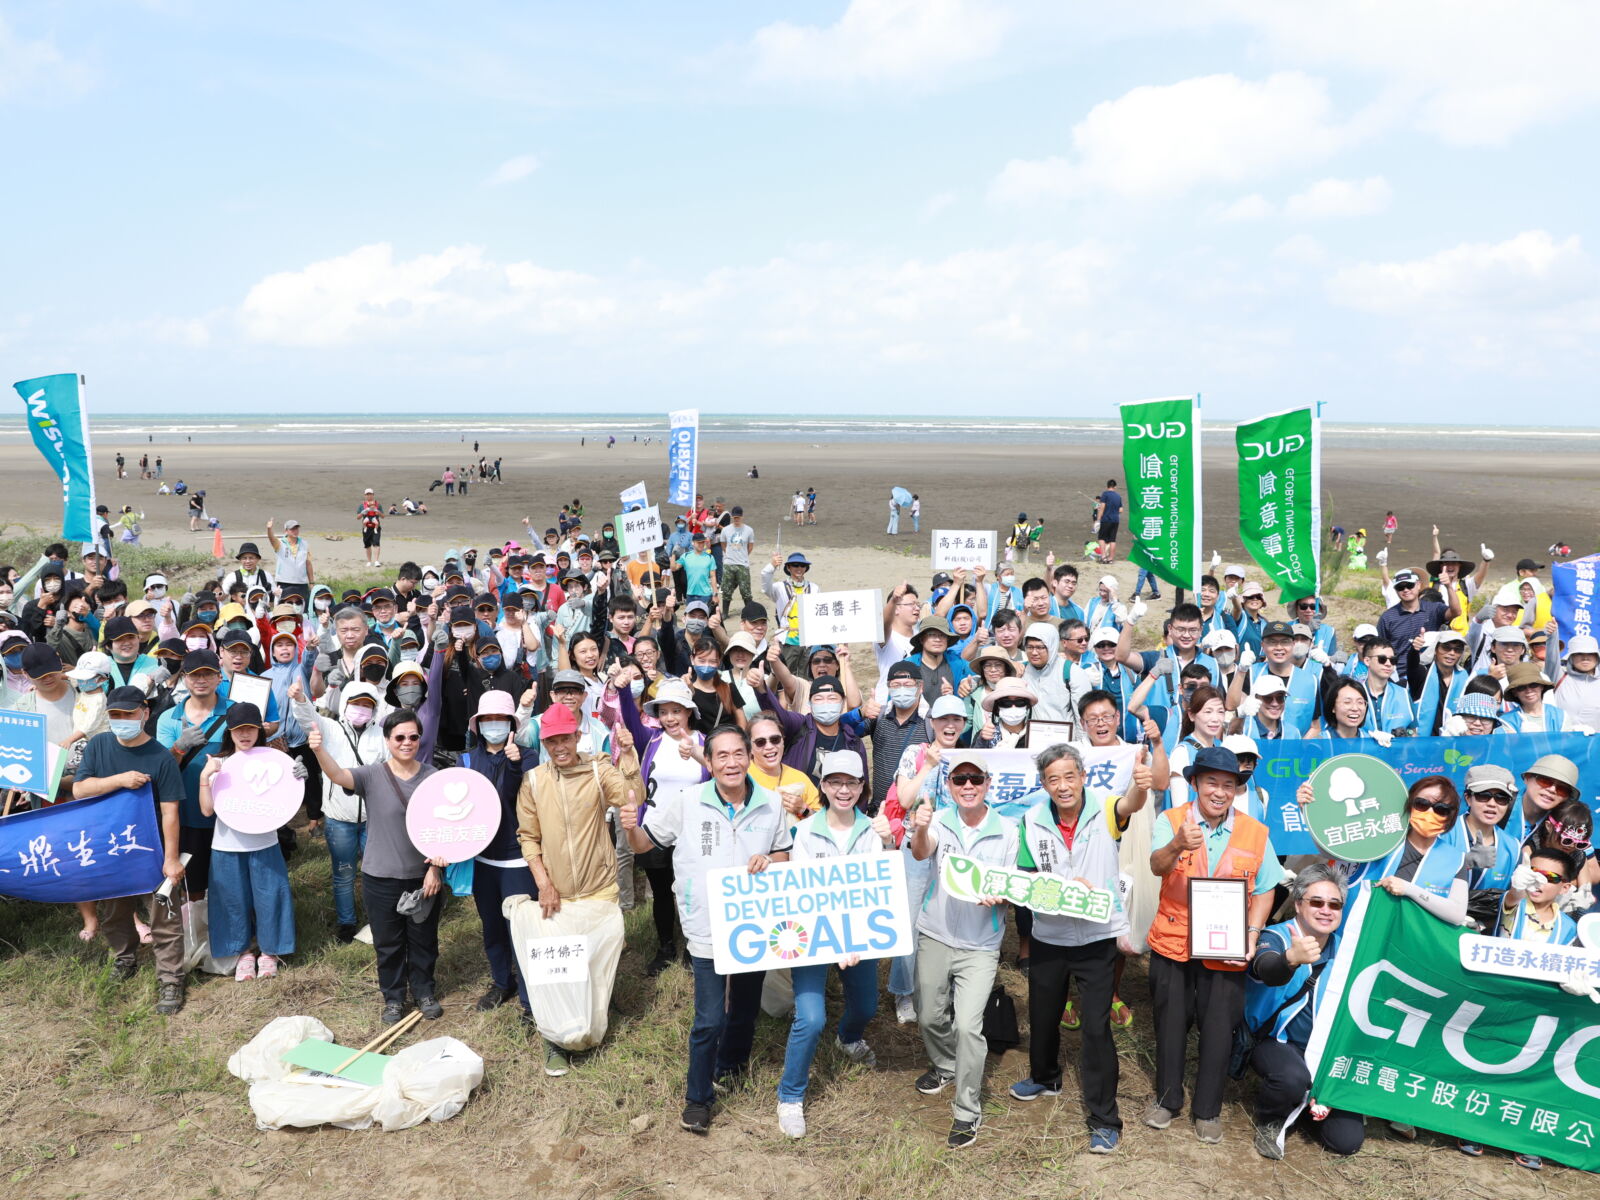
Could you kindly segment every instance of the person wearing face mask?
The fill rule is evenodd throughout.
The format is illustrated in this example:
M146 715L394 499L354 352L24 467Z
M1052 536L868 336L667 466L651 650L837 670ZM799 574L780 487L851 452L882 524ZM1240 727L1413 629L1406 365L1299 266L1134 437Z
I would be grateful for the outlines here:
M931 741L931 733L922 715L922 669L915 663L903 660L890 666L886 674L885 687L888 703L880 706L876 700L869 700L862 711L863 720L858 727L860 735L872 737L872 759L871 763L872 793L868 815L875 815L882 805L895 776L895 772L907 747Z
M980 704L988 717L973 742L976 748L1023 749L1029 748L1029 726L1037 704L1037 696L1023 679L1005 679L986 694Z
M1072 699L1065 666L1059 654L1059 632L1054 624L1041 621L1028 625L1024 633L1023 648L1026 665L1021 677L1036 698L1031 715L1041 720L1063 722L1073 727L1068 738L1076 737L1076 710Z
M720 674L721 654L714 640L707 636L692 648L686 680L689 686L699 713L702 726L713 728L721 724L734 723L744 727L747 721L742 708L730 685Z
M102 644L109 649L113 665L112 686L132 685L142 687L161 667L155 658L142 652L138 630L131 619L118 615L107 620L102 629Z
M1423 635L1429 642L1421 657L1420 664L1426 671L1413 674L1416 725L1419 736L1438 736L1445 723L1456 710L1468 684L1468 675L1459 667L1466 648L1466 637L1451 627L1434 634Z
M1320 688L1322 673L1319 666L1305 667L1296 665L1293 660L1294 636L1292 627L1283 622L1273 621L1262 625L1260 640L1262 662L1249 662L1253 655L1247 652L1241 656L1241 670L1235 673L1227 698L1228 707L1245 718L1259 714L1261 703L1253 690L1269 674L1278 679L1285 688L1286 700L1279 718L1291 738L1304 737L1320 716ZM1411 714L1407 703L1406 716ZM1402 689L1396 688L1397 698Z
M831 752L848 751L860 754L865 762L865 748L860 738L844 721L846 698L841 680L831 676L820 676L810 681L809 689L809 713L801 714L789 710L778 695L764 685L755 693L759 708L771 713L779 724L787 749L782 752L782 761L805 775L813 785L819 782L822 759ZM779 650L769 650L769 659L777 659Z
M273 736L279 747L306 770L305 804L311 830L316 832L323 820L320 770L307 744L307 730L296 716L290 697L291 688L298 682L302 695L309 691L313 657L302 648L294 631L280 630L271 635L269 642L269 660L264 674L271 682L270 701L280 718Z
M1554 700L1574 722L1592 729L1600 729L1600 641L1588 634L1577 634L1566 642L1564 655L1548 652L1546 670L1555 683Z
M94 652L96 647L96 635L90 624L91 604L87 595L76 585L69 585L63 599L62 607L54 624L47 633L46 641L56 652L65 666L72 667L84 654Z
M995 582L989 584L985 596L985 610L990 616L1004 609L1019 611L1023 609L1023 593L1016 576L1015 568L1009 563L1003 563L997 568Z
M74 799L86 799L149 784L160 827L164 877L174 884L170 900L151 894L107 900L100 928L114 955L114 977L119 983L132 978L136 971L139 935L135 927L135 913L143 909L148 919L159 982L156 1013L169 1016L181 1010L185 1000L184 940L181 912L185 889L179 885L186 871L180 860L179 809L186 795L178 763L164 747L144 731L149 710L139 689L123 686L108 694L106 708L111 729L88 740L72 789Z
M426 672L417 664L403 663L391 668L388 684L382 695L390 711L406 708L415 713L423 735L417 751L418 761L433 761L438 745L445 661L444 654L435 653ZM450 765L454 765L454 756L450 755Z
M62 563L51 562L41 575L39 584L40 594L23 605L20 617L21 628L33 640L42 642L56 622L57 613L61 606L61 595L64 584Z
M19 630L8 630L0 634L0 655L4 664L4 684L0 691L0 707L15 709L22 699L33 690L33 683L23 668L23 653L32 642L27 635Z
M74 711L77 695L56 652L44 643L32 643L23 649L20 662L21 668L32 683L32 688L18 699L15 711L44 715L46 740L72 757L81 753L81 742L84 736L74 725ZM63 776L63 787L70 787L70 778Z

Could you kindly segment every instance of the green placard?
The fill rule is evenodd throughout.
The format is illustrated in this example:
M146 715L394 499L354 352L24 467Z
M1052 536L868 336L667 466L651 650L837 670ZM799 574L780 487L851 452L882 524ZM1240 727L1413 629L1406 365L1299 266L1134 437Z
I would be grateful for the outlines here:
M1127 556L1133 565L1143 567L1175 587L1197 589L1201 575L1202 477L1198 396L1121 404L1120 413L1123 429L1123 457L1127 489L1124 525L1133 539Z
M1320 423L1311 407L1271 415L1236 427L1241 540L1248 552L1281 588L1280 600L1286 604L1302 597L1316 595L1319 587L1320 515Z
M1349 754L1329 758L1309 777L1314 797L1305 810L1306 823L1316 844L1329 855L1347 862L1370 862L1391 854L1400 844L1406 833L1407 788L1400 776L1386 763L1369 755Z
M329 1074L355 1052L355 1048L345 1047L334 1043L308 1039L282 1054L283 1061L308 1070ZM338 1073L338 1077L368 1086L376 1086L381 1083L385 1069L391 1056L367 1051Z

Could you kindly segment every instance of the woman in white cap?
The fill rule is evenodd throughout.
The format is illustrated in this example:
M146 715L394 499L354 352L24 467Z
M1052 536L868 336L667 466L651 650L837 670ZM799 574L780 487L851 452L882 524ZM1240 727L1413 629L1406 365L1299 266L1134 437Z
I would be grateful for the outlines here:
M315 578L309 547L300 535L300 522L291 518L284 522L282 539L275 533L273 520L269 519L266 524L266 534L276 557L275 576L280 596L297 595L304 601L309 599L309 589Z
M1253 681L1251 693L1241 698L1238 714L1233 723L1234 732L1247 739L1276 740L1303 735L1285 729L1284 720L1288 696L1288 689L1282 678L1270 672L1264 672Z
M1600 729L1600 641L1588 634L1578 634L1567 641L1564 656L1547 655L1547 661L1556 659L1555 665L1546 667L1556 685L1554 699L1573 720L1592 729Z
M894 842L888 818L882 812L869 820L858 807L864 791L864 761L856 750L839 750L824 754L820 768L825 807L801 822L795 831L791 863L863 854L881 854L893 850ZM791 967L795 1010L778 1089L777 1117L781 1132L794 1139L805 1136L804 1104L812 1062L826 1023L825 987L830 970L828 964ZM844 1006L836 1031L836 1045L850 1062L870 1067L877 1065L874 1053L862 1037L877 1008L877 963L853 952L839 961Z
M1119 582L1114 575L1107 574L1100 578L1096 595L1090 599L1085 610L1085 623L1092 634L1099 629L1108 626L1120 632L1123 624L1127 618L1127 609L1118 599Z
M1437 736L1463 695L1469 678L1461 664L1468 644L1465 635L1451 627L1436 632L1423 635L1429 644L1422 655L1422 663L1427 666L1427 672L1415 705L1417 731L1419 736Z

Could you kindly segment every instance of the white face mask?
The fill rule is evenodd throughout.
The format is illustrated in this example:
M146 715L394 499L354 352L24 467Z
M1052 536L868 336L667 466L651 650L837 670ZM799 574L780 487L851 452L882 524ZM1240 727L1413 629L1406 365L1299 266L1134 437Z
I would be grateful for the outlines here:
M1307 660L1310 648L1309 645L1296 645L1293 650L1292 655L1294 662L1298 664L1303 663Z
M1005 725L1014 727L1023 723L1028 716L1029 710L1028 705L996 705L994 710L1000 721Z
M209 646L209 640L205 635L186 636L185 643L187 648L193 650L204 649Z
M1004 574L999 577L999 583L1004 587L1009 588L1015 585L1015 578L1014 574Z
M332 602L330 597L319 595L314 602L315 609L319 612L326 612L330 610Z
M838 721L842 714L842 702L835 698L813 702L812 707L812 715L817 722L824 725L829 725Z
M888 687L888 694L891 701L896 707L903 708L909 707L916 703L919 688L914 685L897 685Z
M1220 669L1226 669L1232 666L1235 660L1235 653L1231 650L1219 650L1214 656L1216 663Z
M274 624L276 631L282 633L294 633L296 630L296 622L291 619L281 619Z
M483 740L489 744L498 744L504 742L509 737L511 726L510 721L492 721L484 720L479 722L479 732Z
M643 680L632 680L629 685L632 696L636 699L643 694L645 688L645 684Z

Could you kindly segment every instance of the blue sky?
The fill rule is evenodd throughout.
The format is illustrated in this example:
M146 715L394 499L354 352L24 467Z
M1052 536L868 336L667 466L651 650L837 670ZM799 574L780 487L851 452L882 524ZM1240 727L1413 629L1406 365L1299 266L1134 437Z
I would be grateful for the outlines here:
M1245 417L1305 398L1328 401L1328 419L1592 424L1600 289L1594 242L1600 7L1568 2L1194 0L1118 7L1058 0L747 0L737 3L219 5L188 1L19 3L0 14L0 106L13 172L0 206L9 286L0 307L0 347L14 377L83 370L97 410L645 411L698 405L707 410L1100 416L1118 401L1200 390L1211 418Z

